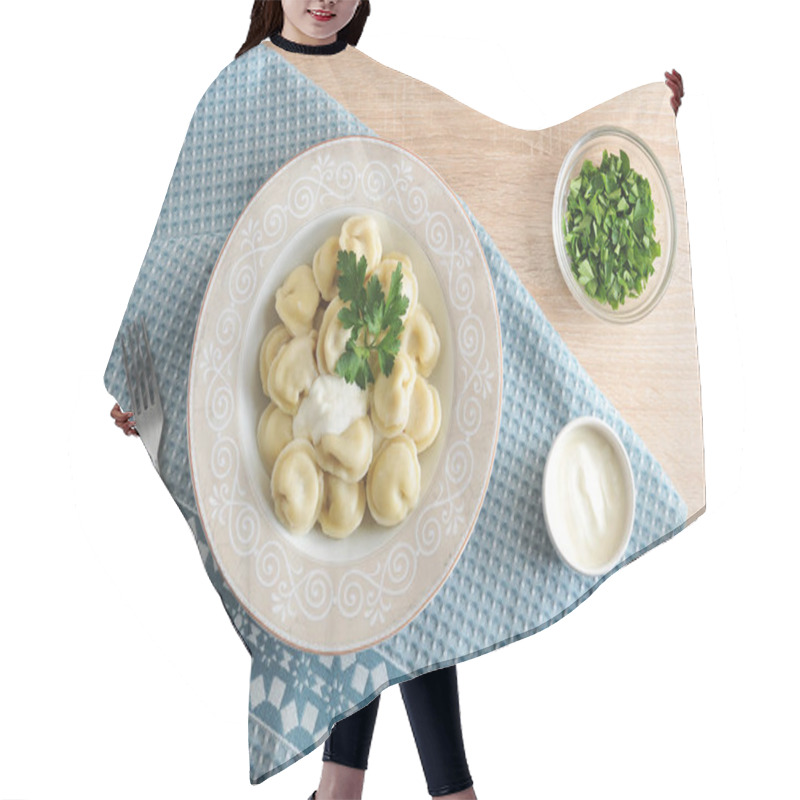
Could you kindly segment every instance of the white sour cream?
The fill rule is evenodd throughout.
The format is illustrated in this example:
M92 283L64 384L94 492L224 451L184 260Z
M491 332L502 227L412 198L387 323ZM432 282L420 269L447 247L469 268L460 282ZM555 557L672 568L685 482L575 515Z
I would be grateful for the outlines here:
M633 513L633 488L630 467L621 445L615 446L611 429L604 430L600 421L591 420L565 429L555 442L548 460L545 477L544 498L548 529L558 552L569 565L589 574L598 574L611 568L621 556L629 538Z
M354 384L348 383L338 375L323 375L314 380L307 395L302 401L293 421L293 436L307 438L317 445L324 434L338 435L344 433L351 424L367 414L367 393Z

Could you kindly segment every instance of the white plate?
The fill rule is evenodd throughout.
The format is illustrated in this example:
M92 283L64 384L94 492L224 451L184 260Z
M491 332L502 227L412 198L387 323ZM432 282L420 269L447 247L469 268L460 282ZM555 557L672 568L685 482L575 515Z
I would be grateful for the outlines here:
M318 653L344 653L373 646L407 625L430 601L452 571L474 527L489 480L498 435L502 389L502 350L494 290L480 243L460 203L439 177L414 155L390 143L370 137L348 137L327 142L303 152L275 173L254 196L231 231L210 278L195 334L189 381L188 428L193 486L199 512L214 559L236 598L264 628L293 646ZM347 540L331 540L316 528L304 536L293 536L282 527L272 511L268 477L257 454L256 427L266 401L259 380L258 352L265 333L278 321L274 305L275 292L294 266L312 261L314 252L350 215L372 213L378 220L385 251L393 249L409 253L420 284L420 300L429 310L442 339L442 356L430 380L440 390L444 423L435 444L421 455L422 491L419 505L398 527L382 528L369 519Z

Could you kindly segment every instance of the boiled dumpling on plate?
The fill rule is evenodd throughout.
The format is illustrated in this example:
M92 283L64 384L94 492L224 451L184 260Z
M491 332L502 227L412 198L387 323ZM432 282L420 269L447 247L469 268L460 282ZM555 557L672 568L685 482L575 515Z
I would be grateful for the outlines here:
M372 420L379 432L387 438L402 432L408 421L411 394L416 376L416 369L412 360L407 354L401 351L395 359L393 369L388 377L381 372L376 379L370 397Z
M367 263L367 274L374 270L381 258L382 248L377 222L374 217L367 215L350 217L342 226L339 239L339 248L344 251L351 251L355 253L357 263L363 255Z
M276 294L276 310L281 320L294 336L300 336L309 332L312 328L314 316L320 301L320 293L317 287L311 267L307 265L300 265L292 271L278 290Z
M323 299L329 302L338 294L338 280L339 274L337 269L339 245L339 237L333 236L328 239L316 252L313 259L312 270L317 287Z
M281 450L274 465L271 481L271 490L275 512L279 520L293 534L303 534L309 531L315 523L319 514L323 497L323 475L316 461L314 450L311 444L304 440L294 440Z
M434 441L439 431L441 424L441 404L438 390L423 377L418 375L415 382L411 397L409 417L405 432L414 442L419 453L427 449Z
M259 357L259 370L262 388L265 395L269 396L268 385L268 376L271 365L281 347L292 338L291 332L281 322L268 332L261 345Z
M350 337L350 330L345 329L337 316L345 305L338 296L333 299L323 315L318 337L316 353L318 368L321 374L335 374L337 361L345 351L346 345Z
M268 396L286 413L292 415L296 414L302 397L307 394L318 373L315 356L317 332L312 329L307 335L293 338L281 347L271 365L268 374Z
M326 472L324 476L324 487L323 500L319 516L319 520L323 533L333 538L341 539L349 535L361 524L366 509L366 499L364 483L360 481L354 483L346 481Z
M367 503L374 520L385 527L400 524L417 505L420 493L420 467L414 442L405 434L384 441L368 471L366 491Z
M316 446L317 461L323 469L346 481L354 482L362 479L368 470L372 458L373 444L373 429L368 417L364 416L356 420L342 434L323 434Z
M282 449L293 440L293 418L284 412L275 403L270 403L260 417L257 429L257 443L262 462L267 471L270 475L276 460Z
M440 338L433 321L424 306L419 303L413 313L409 314L404 324L404 330L401 336L401 351L407 353L413 361L418 372L425 377L429 377L438 362L441 348Z
M399 264L401 268L402 280L402 295L408 298L408 306L404 315L403 320L412 313L417 305L418 295L418 283L416 275L413 270L410 259L407 255L401 253L393 252L384 256L373 273L377 276L381 284L385 297L387 297L390 289L392 276Z

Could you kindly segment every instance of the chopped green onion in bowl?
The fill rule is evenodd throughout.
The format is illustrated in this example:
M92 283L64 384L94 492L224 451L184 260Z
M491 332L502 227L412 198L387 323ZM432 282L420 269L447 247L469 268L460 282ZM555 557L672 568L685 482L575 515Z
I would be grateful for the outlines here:
M616 309L629 297L639 298L654 270L654 262L661 254L661 244L656 239L654 206L649 180L631 168L628 154L623 150L611 155L604 149L599 168L589 158L584 161L579 175L571 181L563 221L564 245L570 258L573 275L589 296Z

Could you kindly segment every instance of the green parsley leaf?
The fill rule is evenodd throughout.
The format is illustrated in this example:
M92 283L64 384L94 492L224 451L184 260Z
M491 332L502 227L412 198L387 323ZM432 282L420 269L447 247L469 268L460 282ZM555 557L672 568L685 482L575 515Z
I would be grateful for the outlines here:
M364 307L364 318L367 329L373 337L377 337L383 329L384 325L385 300L382 288L379 280L374 274L368 282L366 288L366 297Z
M348 340L345 352L340 356L336 366L336 372L349 383L355 383L362 389L366 389L368 383L373 380L368 361L359 354L353 345L352 340Z
M340 251L337 255L337 269L340 273L338 284L340 298L345 303L354 301L359 304L363 304L365 292L364 287L367 265L366 259L362 256L360 260L356 262L356 254L352 251Z

